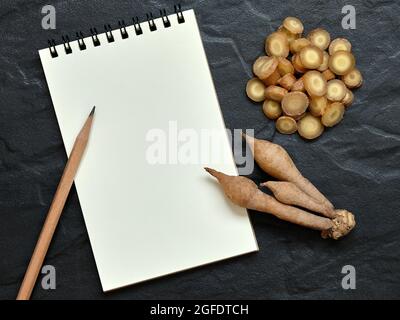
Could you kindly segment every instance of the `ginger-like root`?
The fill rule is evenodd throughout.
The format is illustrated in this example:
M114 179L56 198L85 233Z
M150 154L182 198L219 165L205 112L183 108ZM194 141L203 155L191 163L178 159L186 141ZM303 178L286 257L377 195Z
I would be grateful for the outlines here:
M293 162L291 158L284 148L278 145L265 140L260 140L244 134L243 135L249 145L255 160L262 170L272 176L280 180L294 183L299 188L306 193L319 202L329 207L333 208L332 204L308 179L304 178Z
M335 216L332 220L334 226L328 230L322 231L321 235L324 239L329 238L336 240L346 235L354 228L356 224L354 216L351 212L343 209L336 209L335 212Z
M269 188L272 192L277 200L285 204L299 206L312 211L320 213L326 217L331 218L335 218L337 214L333 208L320 203L301 190L294 184L290 182L278 181L268 181L259 185Z
M223 189L227 197L235 204L241 207L271 214L282 220L313 229L322 231L329 235L329 231L333 226L332 220L328 218L318 216L297 208L283 204L272 197L259 190L256 184L248 178L240 176L230 176L210 168L204 168L208 173L217 178Z
M349 212L345 210L334 210L334 215L333 219L322 217L292 206L284 204L272 197L259 190L256 184L248 178L240 176L230 176L210 168L205 168L206 171L218 180L223 189L226 196L235 204L241 207L262 212L271 214L280 219L289 222L312 229L321 231L322 238L332 238L336 240L346 235L354 228L355 224L354 216Z

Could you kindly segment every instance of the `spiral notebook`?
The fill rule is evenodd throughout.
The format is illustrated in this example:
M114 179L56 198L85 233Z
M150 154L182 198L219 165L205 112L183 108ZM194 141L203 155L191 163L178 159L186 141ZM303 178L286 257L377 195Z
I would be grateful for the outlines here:
M77 33L78 39L73 41L65 36L61 45L50 42L50 47L39 51L49 89L66 150L71 151L74 139L92 107L96 106L95 118L88 146L75 180L76 187L103 289L107 291L257 250L257 243L246 211L229 203L218 184L204 171L203 166L210 166L230 174L237 174L227 133L220 141L217 149L223 156L224 161L210 159L184 162L177 156L181 151L182 140L177 142L183 131L199 134L213 130L223 131L225 128L193 9L183 12L176 9L175 14L167 15L164 10L161 17L156 19L149 15L148 20L140 23L135 19L133 25L127 26L121 21L114 31L107 25L104 34L92 29L89 38Z

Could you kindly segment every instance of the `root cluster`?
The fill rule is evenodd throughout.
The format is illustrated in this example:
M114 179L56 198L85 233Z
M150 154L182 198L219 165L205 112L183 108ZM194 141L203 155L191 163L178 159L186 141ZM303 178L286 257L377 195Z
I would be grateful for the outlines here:
M246 140L249 144L256 162L267 174L281 181L268 181L260 185L269 188L274 196L269 195L261 191L253 181L243 176L230 176L210 168L205 168L208 173L217 178L227 197L234 203L242 207L271 214L280 219L306 227L321 231L322 238L331 238L336 240L348 234L355 226L354 214L344 209L335 209L333 205L313 184L300 173L288 153L281 146L267 141L245 136ZM312 131L321 130L317 126L308 130ZM302 125L310 125L308 121ZM287 124L288 132L291 125Z
M258 57L253 66L254 78L247 83L246 91L249 98L255 102L263 102L263 110L267 118L276 121L276 129L283 134L291 134L297 131L304 139L314 139L321 135L324 131L323 127L332 127L340 122L346 109L353 103L354 96L351 90L360 87L363 81L361 73L355 66L355 59L352 53L352 45L347 39L339 38L332 40L329 32L321 28L313 29L306 37L302 35L304 28L302 22L294 17L287 17L279 28L265 39L265 48L266 56Z

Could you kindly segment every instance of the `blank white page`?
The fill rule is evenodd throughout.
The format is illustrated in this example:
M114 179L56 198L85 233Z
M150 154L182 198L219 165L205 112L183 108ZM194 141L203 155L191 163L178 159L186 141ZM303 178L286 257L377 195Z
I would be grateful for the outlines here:
M256 240L246 211L229 203L216 181L203 170L206 165L233 175L237 174L228 138L226 134L217 148L227 161L206 160L185 164L174 160L175 148L169 149L173 159L163 164L151 164L146 157L153 142L149 140L149 130L154 129L168 133L167 143L175 140L171 128L196 130L199 134L203 130L224 130L224 124L200 35L194 12L190 10L183 12L186 23L178 24L177 15L170 15L171 28L164 28L161 19L155 19L158 31L151 32L147 23L142 23L143 35L136 35L133 26L127 27L129 38L123 40L118 29L112 32L116 42L108 43L105 34L99 34L100 46L94 47L91 37L85 38L86 50L80 51L77 41L71 42L72 54L66 54L62 45L56 46L59 57L52 58L48 48L39 51L40 56L65 146L69 155L76 136L93 106L96 106L95 118L88 146L75 180L76 187L103 288L106 291L258 250Z

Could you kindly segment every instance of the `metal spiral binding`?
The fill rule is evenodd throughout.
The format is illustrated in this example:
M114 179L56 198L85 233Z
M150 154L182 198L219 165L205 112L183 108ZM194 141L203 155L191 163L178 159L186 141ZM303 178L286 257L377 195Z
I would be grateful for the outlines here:
M106 24L108 25L104 25L104 28L106 32L106 36L109 43L114 42L114 37L112 33L112 29L110 24Z
M86 45L83 39L84 37L83 33L82 32L81 30L79 33L77 31L76 35L79 47L81 51L84 50L86 50Z
M98 36L97 29L95 28L90 28L90 31L92 35L93 44L95 47L100 46L101 43L100 42L98 38Z
M182 9L180 4L174 5L174 9L177 19L178 24L181 24L185 22L185 18L183 14ZM150 32L157 31L157 26L154 20L153 14L151 12L146 14L146 19L148 23ZM172 25L170 20L165 9L161 9L160 12L160 17L163 23L164 28L168 28ZM80 50L82 51L87 49L83 33L80 31L76 33L76 37L78 44ZM118 25L122 39L127 39L129 35L126 28L127 27L124 20L119 20ZM111 43L115 41L115 40L110 23L104 25L105 33L108 42ZM97 29L95 27L90 29L91 37L93 42L93 46L97 47L101 45L98 35ZM59 56L56 48L56 44L54 39L48 40L49 50L52 58L55 58ZM137 36L144 34L138 17L132 18L133 24L134 29ZM72 49L70 45L70 40L68 35L64 35L66 36L62 36L62 40L64 48L66 54L72 54Z
M143 32L140 25L138 17L136 16L137 17L133 18L133 22L135 30L136 35L140 35L144 33Z
M72 50L70 46L70 40L68 35L64 36L62 36L62 39L64 47L66 54L71 54L72 52Z
M175 12L177 15L178 19L178 23L180 24L185 22L185 19L182 12L181 6L179 3L178 5L174 5Z
M149 26L150 31L152 32L157 30L157 26L156 26L154 21L153 14L150 12L148 15L146 12L146 15Z
M56 44L54 39L50 39L52 40L48 40L49 47L50 53L53 58L58 57L58 54L56 48L55 49Z
M120 20L122 21L118 21L118 25L120 30L122 39L125 39L129 37L129 36L126 30L126 25L124 21L125 20Z
M169 28L171 25L170 21L169 20L165 9L161 9L163 10L160 10L160 15L163 21L164 26L165 28Z

